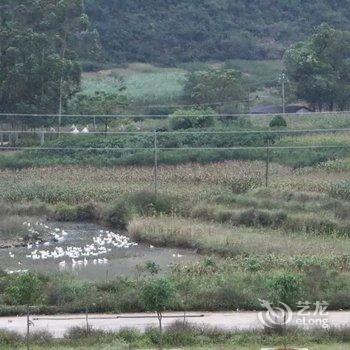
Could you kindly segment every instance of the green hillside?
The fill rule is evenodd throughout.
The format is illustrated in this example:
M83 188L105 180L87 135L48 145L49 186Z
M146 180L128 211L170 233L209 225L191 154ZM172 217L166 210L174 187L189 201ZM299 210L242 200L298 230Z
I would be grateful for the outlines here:
M349 0L322 0L318 1L304 0L254 0L250 1L240 0L133 0L86 0L86 10L94 25L100 34L105 55L113 62L137 61L170 64L199 60L224 60L232 58L251 59L267 59L280 58L285 48L296 41L303 39L312 32L313 28L323 22L327 22L337 28L350 29L350 19L346 14L350 7Z

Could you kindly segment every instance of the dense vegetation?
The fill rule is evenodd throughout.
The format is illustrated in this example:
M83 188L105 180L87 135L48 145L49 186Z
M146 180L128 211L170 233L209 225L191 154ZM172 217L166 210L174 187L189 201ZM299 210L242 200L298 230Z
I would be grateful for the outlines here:
M299 132L288 132L288 129L326 129L349 128L350 123L349 114L337 115L320 114L301 116L286 115L283 120L287 125L287 129L282 125L275 125L272 117L252 117L218 118L212 109L200 110L191 109L176 112L168 118L149 119L131 118L116 120L96 118L98 134L63 135L59 138L55 135L46 134L44 146L54 148L50 150L26 150L22 152L11 152L0 155L0 168L20 168L33 166L74 165L114 166L119 165L154 165L154 130L157 130L158 148L167 148L158 152L159 164L179 164L189 162L208 163L232 159L257 160L266 160L266 142L275 147L301 146L312 147L309 149L275 149L270 151L270 160L282 164L290 165L296 168L315 165L328 160L334 160L349 156L349 139L347 131L334 133L325 130L311 133ZM40 147L40 133L36 135L21 135L17 141L11 139L15 146L33 146ZM226 147L253 147L252 149L217 150L213 149ZM105 134L106 121L109 128L123 134ZM91 118L85 118L82 122L87 123ZM326 146L319 149L311 146ZM262 147L262 149L254 149L254 147ZM98 148L92 151L91 147Z
M307 101L315 108L332 110L337 106L340 110L344 110L349 106L350 88L350 67L349 63L350 47L350 31L338 31L326 24L322 24L315 32L312 36L305 41L297 44L287 51L285 57L285 66L289 77L295 85L296 96Z
M171 324L163 333L162 340L165 348L198 349L210 350L221 349L231 349L233 345L235 350L249 350L256 349L256 344L268 346L272 344L290 344L303 346L307 345L310 350L343 350L348 346L350 337L349 329L332 329L327 331L319 330L307 332L287 328L285 335L280 328L270 330L224 331L208 327L198 327L182 321L178 321ZM30 340L31 348L38 350L52 349L61 350L81 349L88 350L107 350L112 349L116 350L137 349L146 349L160 347L160 333L157 329L152 327L143 332L133 329L123 329L118 332L106 331L95 329L88 330L84 327L73 327L65 334L63 339L54 339L51 333L44 331L35 331L31 333ZM3 330L0 334L0 345L3 350L17 349L21 350L25 348L25 340L23 336L17 333Z
M44 232L24 230L23 221L34 222L38 220L93 222L125 233L131 239L150 248L190 249L197 261L179 261L166 270L152 261L136 265L137 276L114 277L103 282L84 281L68 273L39 274L34 271L6 271L7 266L0 266L0 314L23 314L26 305L35 304L37 313L81 312L88 308L90 312L124 312L151 311L160 314L166 310L260 310L259 297L276 302L283 300L294 308L299 300L327 300L333 310L350 309L350 185L349 176L350 164L349 113L270 116L243 115L251 105L274 99L275 104L281 104L278 77L285 65L287 100L303 99L316 109L345 110L350 96L349 34L350 22L341 11L350 7L346 0L312 2L297 0L259 1L199 0L185 1L63 0L5 0L0 12L0 111L8 113L71 113L75 116L28 118L12 115L0 120L5 131L1 137L0 170L0 242L4 250L37 242L51 244ZM219 336L235 344L236 337L184 329L174 341L172 332L164 333L164 345L173 346L213 342ZM126 333L138 343L159 344L158 332L152 329L145 335ZM133 343L118 335L95 333L90 339L106 338ZM146 64L119 65L131 61L156 62L177 68L161 68ZM4 332L2 337L21 347L22 338ZM80 60L90 71L81 83ZM279 59L249 63L236 58ZM104 61L99 56L99 34L103 45ZM95 72L102 65L111 68L113 62L118 68ZM192 63L201 60L223 60L219 63ZM312 28L324 20L335 27L326 24ZM340 341L350 340L347 334ZM153 168L157 155L157 169Z
M165 277L176 291L168 306L171 310L199 310L260 309L258 299L278 300L287 293L289 305L295 305L295 300L328 300L332 309L349 309L349 227L349 159L341 161L327 162L311 169L295 170L275 164L271 165L270 187L264 188L264 164L260 162L229 162L207 165L160 166L158 176L158 196L148 190L153 184L153 169L149 167L102 168L64 167L23 169L15 174L8 170L1 171L1 211L6 213L2 226L15 219L16 215L43 216L60 221L85 220L99 222L117 229L128 228L128 234L134 240L158 246L193 249L199 253L197 262L178 262ZM41 312L79 312L88 307L93 311L144 311L142 292L149 279L165 272L151 264L141 266L139 278L117 278L105 283L84 282L68 275L40 276L41 299L37 303ZM15 276L3 273L1 279L1 308L4 313L20 312L23 308L17 296L17 284L23 282ZM24 219L18 218L19 227ZM192 298L185 299L190 291ZM13 224L13 232L18 232Z
M0 13L0 39L1 43L0 58L0 111L11 113L56 113L62 110L62 106L80 89L80 67L77 61L77 57L93 57L94 47L94 37L96 33L91 30L89 20L85 14L81 1L45 1L41 0L31 1L22 0L10 1L6 0L1 2ZM40 119L36 119L32 124L38 123Z
M120 0L88 0L86 3L87 11L99 33L106 57L113 62L128 62L133 61L162 63L166 65L199 60L222 60L234 58L256 59L281 58L286 47L295 42L305 38L319 24L326 22L339 28L350 29L350 21L346 15L349 5L348 0L327 1L277 0L262 1L228 0L190 0L170 1L152 0L147 2L139 0L126 1Z

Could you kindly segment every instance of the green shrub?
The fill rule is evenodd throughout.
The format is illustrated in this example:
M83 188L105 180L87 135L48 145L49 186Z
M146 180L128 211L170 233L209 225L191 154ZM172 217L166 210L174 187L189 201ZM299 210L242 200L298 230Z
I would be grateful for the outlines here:
M259 259L259 258L253 256L245 258L244 263L244 267L246 271L256 272L262 268L262 265Z
M125 200L121 199L123 200L120 200L112 206L109 210L107 214L107 222L117 229L126 229L128 223L131 218L131 212L129 207Z
M41 302L42 297L42 293L41 289L42 283L38 276L32 273L27 273L23 275L16 276L11 280L9 285L5 291L6 298L9 300L12 305L34 305Z
M124 341L129 344L132 343L136 342L142 335L140 331L134 328L122 328L118 333L118 338L123 340Z
M94 338L97 343L100 339L105 337L106 336L106 332L102 330L94 329L89 329L89 330L85 327L81 327L77 326L69 329L64 336L66 339L73 340L82 340L88 337L89 338Z
M280 274L272 277L269 283L272 297L275 302L282 302L293 308L301 295L301 288L302 280L300 276L288 272L284 272Z
M30 334L30 342L35 344L42 345L46 345L53 341L53 335L47 331L35 331Z
M269 125L272 128L287 127L287 123L285 119L282 116L278 115L279 116L275 116L271 121Z
M241 194L253 189L262 185L262 181L261 177L253 176L248 176L247 174L247 176L240 178L235 179L234 182L230 182L230 188L233 193L237 194Z
M23 337L19 334L15 332L4 330L6 329L1 329L0 332L0 344L5 346L6 345L10 345L12 346L17 345L23 342L24 341Z
M128 196L127 201L128 205L134 209L138 214L143 215L150 215L158 213L170 213L174 208L176 204L176 199L168 195L164 194L157 194L152 191L139 191L141 192L136 192Z
M350 181L346 180L344 181L339 182L332 184L331 185L329 191L330 195L333 197L345 200L350 200Z
M173 130L183 129L198 128L204 128L209 127L214 125L216 112L212 108L202 110L194 109L184 110L180 110L176 111L173 115L171 115L169 120L170 126Z
M67 204L63 203L62 203L58 205L57 205L54 212L54 219L57 221L68 222L72 222L77 220L77 207L75 206L71 206Z
M287 214L282 211L269 211L256 209L252 208L241 212L237 219L239 224L247 226L260 227L258 226L266 227L270 227L277 228L281 226L286 222L287 218Z

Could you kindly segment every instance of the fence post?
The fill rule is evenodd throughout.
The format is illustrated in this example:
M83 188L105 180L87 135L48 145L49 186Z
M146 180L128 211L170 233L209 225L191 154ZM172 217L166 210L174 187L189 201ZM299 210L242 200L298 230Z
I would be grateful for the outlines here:
M269 171L270 155L270 140L268 137L267 141L266 154L266 171L265 186L268 187L269 183Z
M29 350L29 345L30 329L30 318L29 320L30 314L30 308L28 304L27 307L27 325L26 342L26 346L27 350Z
M40 136L40 142L41 146L43 146L45 142L45 133L42 129Z
M85 311L86 317L86 328L88 334L90 331L88 316L88 309L87 306Z
M154 190L156 195L157 195L158 187L158 147L157 149L158 143L157 136L157 132L155 129L154 134Z

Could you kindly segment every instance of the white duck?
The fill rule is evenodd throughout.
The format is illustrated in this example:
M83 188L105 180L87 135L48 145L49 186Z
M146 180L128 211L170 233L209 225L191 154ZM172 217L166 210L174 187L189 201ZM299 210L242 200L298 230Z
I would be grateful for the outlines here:
M83 127L83 131L82 129L81 133L86 133L84 134L89 133L89 129L87 125L84 129Z
M76 127L70 132L73 134L79 134L80 133L78 129Z

